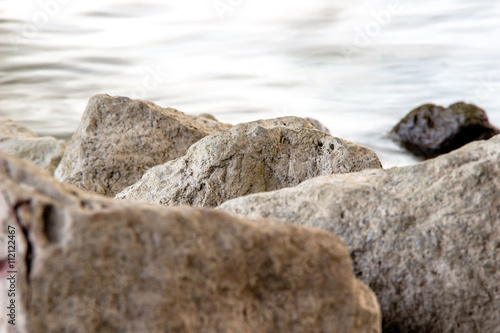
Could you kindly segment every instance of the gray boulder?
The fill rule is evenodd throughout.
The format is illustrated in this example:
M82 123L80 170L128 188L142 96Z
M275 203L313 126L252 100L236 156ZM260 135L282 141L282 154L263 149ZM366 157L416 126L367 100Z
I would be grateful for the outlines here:
M381 332L380 310L373 292L354 277L348 250L337 236L323 231L281 224L265 220L250 220L214 210L155 206L133 202L120 202L81 191L72 185L59 183L30 163L0 153L0 260L1 264L0 305L5 310L9 304L7 270L15 269L16 309L15 326L0 320L0 331L8 333L83 332L87 333L140 332ZM9 229L15 232L16 252L15 267L7 269L7 234Z
M189 147L204 136L220 131L228 130L232 126L207 119L188 115L171 108L162 108L150 102L139 100L132 100L126 97L113 97L106 95L96 95L90 99L78 128L74 135L55 174L58 180L73 184L82 189L109 196L113 196L124 188L137 182L147 169L184 155Z
M417 165L387 170L369 170L356 173L320 177L304 182L298 186L273 192L256 194L226 202L219 208L229 212L256 217L269 217L288 223L319 228L338 234L350 249L356 275L375 291L381 306L385 333L402 332L500 332L500 135L489 140L471 143L458 150Z
M303 118L307 121L317 129L324 132L328 134L330 134L330 133L329 129L318 120L313 118L305 117L307 118Z
M51 173L53 173L60 162L66 148L64 142L60 141L53 137L40 137L20 123L9 119L0 119L0 151L21 158L28 160Z
M304 119L295 117L285 117L276 119L262 120L237 125L229 131L218 133L200 140L190 148L185 156L150 169L139 182L121 192L116 198L141 200L168 205L190 205L206 207L216 206L227 200L253 193L268 191L294 186L307 179L326 174L353 172L368 168L381 168L381 164L376 154L370 149L329 135L316 129Z
M432 104L425 104L413 110L407 115L394 127L389 135L393 139L399 142L407 149L415 155L427 158L450 152L470 142L478 140L488 139L500 133L500 130L489 123L488 118L485 111L474 105L461 102L453 104L446 108Z

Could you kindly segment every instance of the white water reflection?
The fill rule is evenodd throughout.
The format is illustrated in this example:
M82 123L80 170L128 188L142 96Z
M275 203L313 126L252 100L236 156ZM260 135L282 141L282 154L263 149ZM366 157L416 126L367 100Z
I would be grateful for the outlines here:
M438 2L401 0L399 9L364 46L346 58L345 47L355 44L358 29L364 32L389 5L390 1L286 1L278 0L271 3L259 0L222 1L234 5L221 19L213 7L213 1L169 1L149 0L133 3L114 0L86 1L66 0L24 1L4 0L0 5L0 116L19 120L40 134L66 136L76 128L89 97L98 93L141 97L163 106L170 106L191 114L209 112L222 121L234 123L284 115L310 116L320 120L337 136L372 147L387 167L412 163L413 159L383 135L410 110L421 104L430 102L447 105L462 100L474 102L486 109L493 123L500 126L500 45L500 4L492 1L448 0Z

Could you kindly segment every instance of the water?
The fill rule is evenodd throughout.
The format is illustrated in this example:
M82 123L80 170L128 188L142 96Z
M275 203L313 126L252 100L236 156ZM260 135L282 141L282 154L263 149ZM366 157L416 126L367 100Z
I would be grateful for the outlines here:
M21 121L40 135L69 136L76 128L88 100L94 94L103 93L147 99L163 107L171 106L189 114L210 113L223 122L235 123L287 115L316 117L329 128L332 134L374 148L386 167L416 163L415 159L384 136L411 109L427 102L446 105L463 100L477 104L486 110L493 124L500 126L500 3L489 0L399 1L369 1L311 0L307 1L219 0L160 1L152 0L130 3L114 0L50 0L28 1L3 0L0 5L0 116ZM214 7L214 2L226 9L222 18Z

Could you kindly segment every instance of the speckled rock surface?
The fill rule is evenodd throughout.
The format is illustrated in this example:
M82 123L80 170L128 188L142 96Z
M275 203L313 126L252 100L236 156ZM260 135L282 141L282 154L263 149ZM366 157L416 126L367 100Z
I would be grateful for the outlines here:
M228 130L232 126L203 118L190 116L171 108L162 108L150 102L139 100L132 100L126 97L113 97L106 95L96 95L90 99L81 121L55 174L58 180L76 185L82 189L109 196L113 196L124 188L137 182L147 169L184 155L191 145L205 136L219 131Z
M60 162L66 148L64 142L60 141L53 137L40 137L20 123L9 119L0 119L0 151L21 158L31 161L40 167L52 173L53 173Z
M126 201L120 202L82 191L71 185L59 183L30 163L0 153L0 276L1 307L6 310L7 294L6 266L7 254L6 237L7 225L16 229L16 326L8 325L4 319L0 323L0 331L7 333L83 332L88 333L189 332L381 332L380 310L371 290L354 278L349 251L337 236L323 231L283 224L266 220L251 220L215 210L156 206Z
M474 105L461 102L453 104L446 108L432 104L425 104L413 110L400 121L391 131L390 137L399 142L412 153L418 156L427 157L432 157L449 152L475 140L489 139L495 135L500 134L500 130L489 123L488 118L485 111Z
M298 186L273 192L256 194L226 202L220 208L226 211L256 217L269 217L288 223L315 227L330 231L340 236L351 251L356 275L374 290L381 306L385 333L404 332L500 332L500 176L500 135L489 140L471 143L453 152L417 165L387 170L369 170L356 173L320 177L304 182Z
M207 137L190 147L186 156L150 169L139 182L121 192L116 198L121 199L132 199L169 205L180 205L185 204L206 207L216 206L227 200L253 193L268 191L296 185L307 179L326 174L353 172L369 168L380 168L381 164L376 154L370 149L329 135L316 129L304 119L296 117L285 117L277 119L261 120L237 125L230 130Z

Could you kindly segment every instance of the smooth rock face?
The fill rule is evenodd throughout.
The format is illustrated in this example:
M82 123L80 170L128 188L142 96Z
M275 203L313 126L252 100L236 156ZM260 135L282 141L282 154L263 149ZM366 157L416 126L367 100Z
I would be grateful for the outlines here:
M106 95L96 95L90 99L79 126L55 174L56 178L63 182L71 183L83 189L112 197L126 187L138 181L145 171L154 166L184 155L191 145L206 135L229 129L230 125L188 115L171 108L161 108L153 103L124 97L113 97Z
M387 170L370 170L349 174L320 177L304 182L297 187L253 195L228 201L219 208L226 211L246 215L272 218L288 223L315 227L330 231L340 236L350 249L356 275L374 290L383 311L383 332L500 332L500 135L489 140L471 143L458 150L417 165Z
M200 140L189 149L187 155L151 169L144 175L140 181L116 196L120 199L133 199L169 205L190 205L208 207L216 206L227 200L253 193L268 191L296 185L307 179L326 174L353 172L369 168L381 168L381 164L376 154L370 149L329 135L316 129L302 118L292 117L286 117L277 119L263 120L236 125L230 131L218 133Z
M0 217L1 307L6 310L7 294L6 265L7 255L6 226L14 227L16 235L16 307L17 311L16 326L8 325L3 319L0 323L0 331L9 333L82 332L317 332L381 332L380 310L372 291L354 277L348 250L337 236L323 231L262 220L250 220L215 210L153 206L136 202L119 202L78 190L72 185L59 183L27 162L0 154Z
M433 157L456 149L472 141L488 139L500 133L500 130L489 123L488 118L485 111L474 105L461 102L451 105L447 108L430 104L425 104L413 110L398 123L391 131L390 137L399 142L412 153L418 156L427 157Z
M317 129L324 132L328 134L330 134L330 133L329 129L318 120L313 118L305 117L307 118L303 118L307 121Z
M53 137L40 137L20 123L7 119L0 119L0 151L21 158L31 161L40 167L52 173L53 173L60 162L66 148L65 144Z

